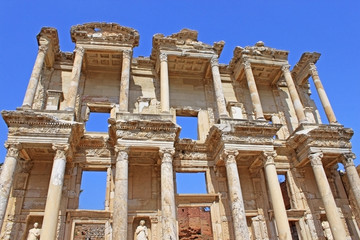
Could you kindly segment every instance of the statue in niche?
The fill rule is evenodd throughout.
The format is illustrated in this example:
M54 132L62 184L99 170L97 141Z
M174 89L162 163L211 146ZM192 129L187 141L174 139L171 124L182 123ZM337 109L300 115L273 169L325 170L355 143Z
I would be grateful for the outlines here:
M329 240L333 240L332 232L331 231L328 221L323 221L322 223L322 227L324 232L325 238Z
M31 230L30 228L28 235L27 240L39 240L40 238L41 229L39 228L38 227L38 223L36 222L35 221L34 226Z
M138 227L137 227L135 232L136 236L136 240L148 240L148 230L146 226L145 225L145 220L140 220L140 223Z

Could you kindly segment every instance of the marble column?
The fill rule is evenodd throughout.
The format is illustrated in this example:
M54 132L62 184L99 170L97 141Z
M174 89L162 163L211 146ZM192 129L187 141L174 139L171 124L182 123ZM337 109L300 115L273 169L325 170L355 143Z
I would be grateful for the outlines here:
M210 61L212 72L214 88L216 100L218 111L220 117L229 117L228 113L226 109L225 98L223 92L222 86L220 73L219 70L219 65L218 58L215 56L213 56Z
M297 116L300 123L306 122L306 117L304 112L304 108L302 104L296 88L292 77L289 69L290 67L290 65L283 65L281 69L283 72L285 79L287 85L289 90L290 96L292 100L295 110Z
M328 223L329 221L331 231L335 240L345 239L347 235L345 230L344 225L340 217L339 211L334 199L329 183L327 179L325 171L323 167L322 162L323 153L319 152L310 153L308 157L310 161L314 174L317 186L323 202Z
M21 147L21 144L16 142L6 142L4 146L8 149L2 169L0 177L0 230L2 225L5 218L5 215L9 197L13 182L14 178L14 175L19 156L19 152Z
M46 202L41 234L40 239L43 240L55 240L57 232L58 224L58 220L63 187L65 170L66 166L66 157L68 153L69 148L69 144L53 144L53 149L56 151L53 163Z
M130 73L131 59L132 51L128 50L124 50L122 54L123 58L122 59L122 68L120 86L119 106L119 110L122 112L128 112L129 93L130 77Z
M75 55L71 76L71 80L69 90L67 96L67 105L66 110L69 111L74 111L75 107L78 89L79 82L80 80L83 58L85 51L83 47L80 47L76 46L75 51Z
M357 203L358 214L360 214L360 179L354 163L353 159L355 159L355 154L351 153L344 153L342 156L342 164L343 164L346 171L346 175L348 179L350 187L353 193L355 199L356 205Z
M278 235L279 240L291 240L292 238L289 223L285 206L279 182L275 164L275 158L277 154L274 150L270 152L263 152L264 165L265 175L267 183L269 190L270 196L275 218Z
M31 109L35 95L38 84L45 60L46 55L49 48L50 41L46 38L42 37L40 37L39 42L40 43L37 56L28 85L25 96L23 101L22 108L27 108Z
M334 113L329 100L322 84L320 80L316 66L314 64L310 64L309 72L313 80L321 102L324 109L326 115L328 119L329 123L337 123L337 120Z
M174 187L173 162L173 156L175 152L173 148L163 148L159 151L161 159L161 199L162 221L162 239L171 240L178 239L177 235L176 214L175 196Z
M247 82L250 93L251 100L255 114L256 121L257 120L265 120L261 103L258 91L256 85L255 79L251 68L251 64L247 61L246 60L243 64Z
M170 105L169 88L169 80L168 71L167 54L163 53L162 53L160 55L160 84L161 104L161 111L167 113L169 113L170 109Z
M129 148L127 147L116 146L115 149L118 153L116 160L115 181L114 203L113 206L113 228L112 239L117 240L128 240L127 234L128 226L128 167L129 163L128 159L129 155Z
M226 168L228 186L231 206L232 215L233 223L234 228L235 240L245 240L249 239L249 235L243 198L240 181L236 159L237 154L238 156L238 151L234 150L224 150L224 160Z

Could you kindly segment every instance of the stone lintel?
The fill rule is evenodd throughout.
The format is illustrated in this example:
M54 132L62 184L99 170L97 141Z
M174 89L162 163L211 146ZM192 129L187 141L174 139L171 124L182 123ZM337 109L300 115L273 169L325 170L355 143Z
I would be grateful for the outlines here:
M306 52L304 53L303 53L300 59L296 65L293 68L291 72L295 82L299 85L302 85L310 76L309 70L310 64L315 64L318 60L319 59L321 54L316 52Z

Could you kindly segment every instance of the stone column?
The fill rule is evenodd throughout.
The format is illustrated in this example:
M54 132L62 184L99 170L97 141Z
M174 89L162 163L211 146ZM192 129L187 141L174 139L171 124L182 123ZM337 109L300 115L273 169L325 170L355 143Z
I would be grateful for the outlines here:
M265 120L262 107L260 100L259 94L257 89L255 79L252 71L250 62L246 61L243 64L247 82L253 107L255 114L255 118L258 120Z
M324 204L325 212L327 217L327 221L329 222L331 230L335 240L345 239L347 235L337 207L328 181L322 164L322 159L323 155L320 151L315 153L311 153L308 155L314 174L315 178L322 200Z
M241 188L240 180L237 166L236 157L239 153L235 150L224 150L224 160L226 168L228 186L230 198L232 214L233 224L234 228L235 240L240 240L244 239L245 240L249 239L249 235L243 199Z
M122 54L123 54L122 63L122 68L120 86L119 106L119 110L123 112L128 112L129 91L130 77L131 56L132 52L129 50L125 50Z
M113 228L112 239L117 240L127 240L128 220L128 162L129 148L126 147L116 146L115 149L118 153L116 160L115 181L115 188L113 210Z
M219 65L218 58L215 56L213 56L210 61L212 72L214 88L216 99L217 106L219 115L219 117L229 117L226 108L225 100L222 87L221 78L219 70Z
M167 54L163 53L161 53L160 56L160 82L161 106L161 111L167 113L169 113L170 109L170 105L169 88L169 80L168 71Z
M283 65L281 69L282 70L289 90L290 96L292 100L295 110L297 116L300 123L306 122L306 117L304 112L304 108L302 104L296 88L289 69L290 67L290 65Z
M39 40L40 45L39 46L38 52L29 82L23 102L22 107L25 108L32 108L32 106L38 84L45 60L46 55L49 48L50 41L46 38L42 37Z
M337 120L334 113L329 100L322 84L319 77L316 66L314 64L310 64L310 68L309 70L314 82L314 84L318 93L320 99L326 115L328 119L329 123L337 123Z
M354 196L358 209L358 214L360 214L360 179L355 166L354 163L353 159L355 159L355 154L351 153L344 153L342 157L342 163L344 166L349 183L350 186Z
M46 203L45 208L42 230L40 238L42 240L55 240L57 232L60 204L62 195L62 190L64 181L64 177L66 165L66 157L68 153L69 148L69 144L53 144L53 148L56 152L53 163L52 169L48 191Z
M0 231L4 220L8 201L13 182L14 176L15 171L19 156L19 152L21 145L20 143L14 142L6 142L4 146L8 149L2 169L0 177Z
M68 97L67 102L67 106L66 110L69 111L74 111L76 102L76 100L81 73L83 58L85 51L83 47L80 47L76 46L75 51L75 56L72 70L71 77L70 87L67 96Z
M162 221L162 239L170 240L174 240L178 239L177 235L176 216L175 194L174 189L174 184L173 167L172 163L173 159L173 156L175 152L173 148L163 148L159 151L161 159L161 199Z
M291 240L292 238L284 202L279 182L277 173L274 159L277 155L275 151L270 152L263 152L264 163L264 167L267 184L269 191L275 219L278 235L279 240Z

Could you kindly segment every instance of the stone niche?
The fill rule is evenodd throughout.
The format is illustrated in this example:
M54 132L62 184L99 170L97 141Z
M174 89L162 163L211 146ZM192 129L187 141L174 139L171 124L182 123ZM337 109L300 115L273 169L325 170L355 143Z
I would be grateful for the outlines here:
M136 232L137 228L140 224L140 221L143 220L145 221L145 225L147 229L148 236L148 240L152 240L153 239L152 236L151 225L151 221L149 217L147 216L139 216L134 218L132 226L133 232L133 239L136 240L137 240Z

